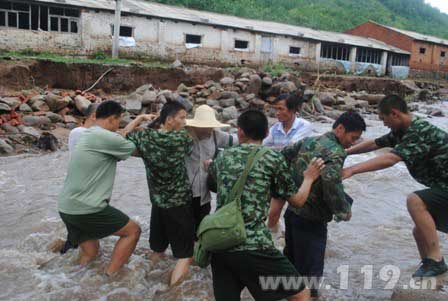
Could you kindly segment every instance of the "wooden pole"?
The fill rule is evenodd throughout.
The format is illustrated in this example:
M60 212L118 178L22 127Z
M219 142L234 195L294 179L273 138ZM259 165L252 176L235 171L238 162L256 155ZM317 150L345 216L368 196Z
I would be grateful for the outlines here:
M113 43L112 48L112 56L113 60L118 58L119 50L119 37L120 27L121 9L122 1L120 0L116 0L115 18L114 23Z

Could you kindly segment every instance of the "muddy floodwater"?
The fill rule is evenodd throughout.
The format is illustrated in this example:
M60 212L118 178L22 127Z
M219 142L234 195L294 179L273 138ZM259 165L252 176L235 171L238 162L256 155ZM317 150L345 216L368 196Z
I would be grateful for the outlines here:
M47 248L54 240L66 238L65 228L57 213L57 196L62 187L67 167L68 153L61 151L45 155L26 155L0 158L0 300L213 300L211 270L194 267L186 281L178 287L167 290L167 274L174 264L173 258L163 262L151 262L147 259L149 228L150 205L143 164L140 159L132 158L119 164L111 203L129 215L141 225L143 232L135 253L122 271L112 279L106 279L102 274L117 238L106 238L101 241L102 256L87 267L81 268L76 265L78 251L71 251L63 256L49 252ZM390 300L393 288L405 288L410 285L410 276L420 261L412 235L413 224L406 210L406 195L423 187L411 179L403 163L386 170L357 176L344 182L347 191L355 200L352 220L347 223L330 223L324 276L326 289L322 291L322 300ZM364 137L373 138L388 132L374 115L368 115L367 122L369 127ZM349 165L371 158L375 154L350 156L345 165ZM435 124L448 131L448 117L429 118ZM442 253L448 256L448 246L446 234L440 234ZM329 130L331 125L315 123L315 133L319 134ZM275 236L277 245L281 247L284 242L281 234ZM448 104L437 105L448 116ZM248 294L244 291L244 299L251 300Z

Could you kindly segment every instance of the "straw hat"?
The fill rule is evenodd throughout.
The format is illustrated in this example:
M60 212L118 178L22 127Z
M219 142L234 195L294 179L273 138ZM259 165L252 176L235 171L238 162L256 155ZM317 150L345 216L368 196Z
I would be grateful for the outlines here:
M206 128L210 128L227 127L230 125L226 124L220 123L216 118L214 109L207 105L202 105L196 108L195 114L193 119L190 119L186 120L186 125L191 127Z

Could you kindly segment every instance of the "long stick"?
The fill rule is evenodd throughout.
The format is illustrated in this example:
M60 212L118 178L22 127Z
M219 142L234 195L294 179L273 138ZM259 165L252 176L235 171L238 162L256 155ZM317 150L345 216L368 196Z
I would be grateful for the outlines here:
M83 94L88 92L92 90L99 82L100 80L101 82L101 79L111 71L113 70L113 68L109 68L106 72L103 73L93 85L89 88L81 92L83 93Z

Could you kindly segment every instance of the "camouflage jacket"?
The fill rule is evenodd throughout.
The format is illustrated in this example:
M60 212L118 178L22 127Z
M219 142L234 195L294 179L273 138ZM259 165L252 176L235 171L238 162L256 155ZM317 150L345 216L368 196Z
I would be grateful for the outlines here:
M320 136L306 138L294 144L283 149L282 153L290 164L295 182L299 187L303 181L303 173L313 157L321 158L326 162L326 166L322 172L320 177L314 182L308 199L302 207L297 209L289 206L288 210L291 210L298 215L311 221L323 223L329 223L333 218L333 214L338 219L346 216L351 209L351 205L346 199L342 183L341 172L347 154L343 147L334 133L330 132Z
M192 195L185 165L185 157L190 154L193 142L191 138L185 130L177 131L158 131L151 129L144 130L133 132L127 135L127 139L133 142L141 155L145 165L148 185L150 194L151 202L157 206L163 208L170 208L190 204Z
M280 153L273 150L268 150L255 164L248 176L241 198L242 211L245 222L247 238L246 242L230 250L231 251L262 250L271 249L275 247L270 233L265 224L267 218L270 205L271 196L282 198L288 198L295 194L297 190L285 160ZM217 187L218 194L217 209L226 204L228 195L245 168L246 161L253 148L262 146L251 144L242 144L222 151L209 167L209 175L218 183L223 183Z
M409 128L404 132L392 132L375 140L377 146L384 147L393 147L392 153L398 155L404 162L413 178L420 183L428 187L440 189L448 192L448 134L442 130L426 121L417 117L414 117Z

